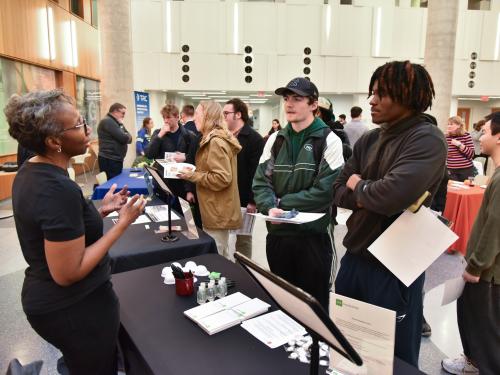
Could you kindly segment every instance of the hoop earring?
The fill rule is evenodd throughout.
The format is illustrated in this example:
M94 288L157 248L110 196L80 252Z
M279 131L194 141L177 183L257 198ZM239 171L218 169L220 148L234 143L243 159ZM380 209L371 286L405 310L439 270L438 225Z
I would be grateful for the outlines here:
M59 148L57 150L58 153L61 153L62 151L62 149L60 145Z

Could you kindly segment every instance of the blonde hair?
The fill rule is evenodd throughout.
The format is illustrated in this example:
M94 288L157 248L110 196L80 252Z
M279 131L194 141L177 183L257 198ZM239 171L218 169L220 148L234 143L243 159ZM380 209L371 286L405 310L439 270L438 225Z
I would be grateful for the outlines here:
M206 101L200 101L199 104L203 110L203 119L200 128L200 130L204 137L209 134L212 130L217 129L221 129L225 131L229 136L230 134L223 116L223 110L220 104L212 100Z
M463 120L460 116L453 116L448 119L448 123L453 123L460 126L458 130L457 128L456 135L461 136L465 134L465 124Z

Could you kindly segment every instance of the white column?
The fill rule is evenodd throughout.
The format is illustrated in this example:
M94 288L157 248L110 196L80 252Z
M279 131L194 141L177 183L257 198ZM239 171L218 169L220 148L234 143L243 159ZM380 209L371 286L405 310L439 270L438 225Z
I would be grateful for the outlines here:
M99 20L99 29L100 35L102 68L101 77L101 113L106 115L111 104L117 102L121 103L127 107L127 112L124 122L126 128L133 136L133 142L129 146L124 165L129 167L135 158L135 138L137 132L135 126L135 109L133 91L133 65L131 40L130 13L130 0L107 0L98 2Z
M433 80L436 96L432 107L431 114L435 116L441 129L445 129L450 112L452 101L452 88L455 48L455 44L457 25L459 3L455 0L429 0L428 7L426 42L424 59L425 65Z

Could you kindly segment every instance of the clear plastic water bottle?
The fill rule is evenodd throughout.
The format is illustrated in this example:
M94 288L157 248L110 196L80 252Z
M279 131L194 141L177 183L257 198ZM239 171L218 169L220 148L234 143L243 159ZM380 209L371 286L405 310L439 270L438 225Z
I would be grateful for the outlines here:
M205 285L205 283L200 283L200 285L197 292L197 303L199 304L203 304L205 303L207 299L207 295Z
M213 280L211 280L208 285L207 291L206 295L209 302L214 301L215 297L215 284Z
M219 297L221 298L226 296L227 294L227 286L226 279L225 277L221 277L219 281L218 286Z

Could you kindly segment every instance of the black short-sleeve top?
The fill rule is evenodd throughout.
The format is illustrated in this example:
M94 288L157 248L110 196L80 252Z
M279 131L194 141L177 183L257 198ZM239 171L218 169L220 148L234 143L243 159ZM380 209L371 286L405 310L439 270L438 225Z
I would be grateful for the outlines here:
M15 223L17 232L24 258L28 264L22 291L22 303L24 311L28 314L43 314L67 307L79 301L110 278L110 263L108 255L83 279L67 287L60 286L53 279L50 273L45 255L44 244L45 239L56 242L73 240L84 235L86 247L94 243L102 236L103 228L101 216L90 201L85 199L79 186L69 178L66 170L50 164L28 162L21 167L14 181L12 199ZM64 251L73 251L70 247Z

